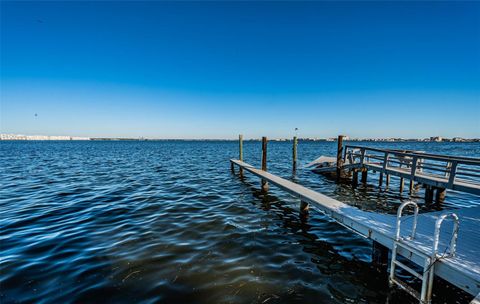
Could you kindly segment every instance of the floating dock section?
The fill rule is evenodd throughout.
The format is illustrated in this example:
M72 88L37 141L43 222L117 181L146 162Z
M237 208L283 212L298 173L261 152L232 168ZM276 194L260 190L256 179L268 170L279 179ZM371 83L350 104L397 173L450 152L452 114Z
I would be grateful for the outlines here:
M434 232L437 219L445 213L435 212L420 214L417 218L416 234L413 239L404 241L408 246L396 246L397 239L396 234L397 220L396 216L364 211L339 201L295 183L272 174L266 171L266 161L264 156L262 160L262 171L240 160L230 159L232 171L236 165L240 168L240 172L247 171L262 179L262 189L268 189L268 184L274 185L300 199L303 206L307 203L354 232L377 242L391 250L395 248L396 254L423 268L425 264L425 257L431 257L434 240ZM434 261L433 274L475 296L480 294L480 254L478 250L480 243L480 207L453 210L459 219L460 226L456 246L456 252L454 256L444 258L440 257ZM416 172L417 168L410 169L407 173L400 169L389 168L385 162L377 164L366 161L367 149L359 150L359 157L364 158L357 162L351 159L350 164L358 167L363 166L375 170L383 169L385 174L407 174L413 170L415 180L424 182L423 178L426 173ZM440 231L438 253L447 252L452 236L453 221L446 219ZM475 183L472 188L470 182L467 190L460 181L455 182L451 175L444 178L436 185L453 189L458 187L471 193L477 193ZM414 215L402 217L403 235L410 235ZM418 159L414 154L410 164L416 164ZM383 152L387 157L393 151ZM470 164L471 160L464 160ZM348 157L348 153L343 154Z

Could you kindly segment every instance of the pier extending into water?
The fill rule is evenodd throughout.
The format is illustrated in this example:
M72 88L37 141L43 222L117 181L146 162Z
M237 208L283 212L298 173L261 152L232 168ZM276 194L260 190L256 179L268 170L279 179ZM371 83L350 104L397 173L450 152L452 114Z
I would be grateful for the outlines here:
M393 285L397 285L424 303L430 303L433 287L433 278L437 276L465 291L477 299L480 295L480 255L478 249L480 242L480 207L465 208L447 212L433 212L418 214L418 208L414 202L405 203L400 206L397 216L364 211L290 181L267 172L267 140L264 136L262 140L262 169L258 169L243 161L243 152L240 148L240 160L230 159L232 172L238 166L242 175L244 170L260 178L262 191L268 191L270 183L300 199L300 212L307 212L310 205L354 232L372 240L380 247L385 249L381 259L388 260L388 249L391 253L389 282ZM353 146L347 146L343 154L340 140L337 170L350 170L365 169L409 179L413 182L419 182L439 188L457 190L477 194L477 185L475 180L463 179L463 176L475 177L476 169L471 169L479 164L480 160L455 157L444 157L422 153L375 149ZM395 274L395 268L402 268L422 281L422 288L418 291L398 279ZM426 160L444 161L452 164L448 169L442 170ZM415 214L402 217L402 209L408 205L415 205ZM448 175L441 177L436 176L427 170L445 171ZM296 156L296 141L294 141L294 156ZM400 166L392 166L395 162ZM403 260L399 262L398 255ZM377 157L379 153L382 157Z

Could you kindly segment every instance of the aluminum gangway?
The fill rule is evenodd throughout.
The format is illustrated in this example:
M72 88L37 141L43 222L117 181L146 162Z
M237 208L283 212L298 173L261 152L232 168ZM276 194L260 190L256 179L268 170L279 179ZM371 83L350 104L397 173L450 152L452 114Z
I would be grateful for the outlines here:
M451 247L454 228L454 221L446 219L441 229L438 229L438 245L434 249L435 228L438 224L439 218L445 217L445 212L434 212L402 217L402 235L416 235L410 239L402 237L403 246L398 246L399 238L397 216L364 211L329 197L318 192L254 167L240 160L230 159L231 164L251 173L262 179L262 184L267 183L272 184L300 199L354 232L379 243L421 268L425 267L425 258L435 256L432 260L433 267L428 267L428 271L432 270L433 276L437 276L467 292L476 297L480 292L480 254L478 250L480 243L480 207L465 208L454 210L459 222L459 226L454 255ZM411 225L416 218L417 225ZM412 226L416 227L413 232ZM395 256L393 262L397 261Z

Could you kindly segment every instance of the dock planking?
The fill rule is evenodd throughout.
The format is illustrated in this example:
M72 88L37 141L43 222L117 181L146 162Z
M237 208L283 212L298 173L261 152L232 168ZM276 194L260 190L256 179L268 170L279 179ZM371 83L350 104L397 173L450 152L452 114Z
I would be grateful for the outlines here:
M356 233L373 240L388 248L392 249L395 238L396 216L381 214L364 211L329 197L318 192L254 167L242 161L231 159L231 164L236 165L287 192L305 202L335 220L340 224ZM480 207L455 210L460 219L460 227L457 243L457 251L455 257L441 258L435 263L434 274L475 296L480 293L480 256L477 248L480 243ZM431 255L432 253L434 227L436 218L442 214L440 211L418 215L417 236L411 243L417 249L412 251L399 247L398 254L420 266L424 264L424 255ZM443 251L449 242L451 237L449 225L454 225L447 221L441 231L440 238L439 252ZM408 234L408 222L402 225L406 227L403 234ZM412 218L405 217L406 222Z

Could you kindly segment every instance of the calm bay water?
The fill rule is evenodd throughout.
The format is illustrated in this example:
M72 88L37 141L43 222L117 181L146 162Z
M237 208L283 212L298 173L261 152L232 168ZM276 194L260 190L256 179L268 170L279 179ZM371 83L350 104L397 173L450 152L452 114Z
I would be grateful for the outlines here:
M273 187L267 197L259 192L259 180L247 174L243 181L230 172L229 159L238 156L237 142L175 142L171 141L141 142L83 142L0 142L0 302L73 303L383 303L417 303L401 291L389 291L386 280L377 273L371 263L371 242L356 235L312 209L307 219L299 216L297 200ZM369 185L353 189L348 185L338 185L328 178L300 169L294 178L291 173L291 142L270 142L269 147L269 171L366 210L393 214L401 201L408 199L407 193L399 195L397 179L392 178L390 189L378 189L377 175L369 174ZM421 150L432 153L480 157L480 143L361 143L372 146ZM337 143L315 142L300 142L299 147L299 161L303 165L321 155L335 155ZM434 286L436 302L465 303L470 298L440 281ZM444 209L480 204L478 196L448 192ZM260 164L260 142L244 142L245 161L256 166ZM423 204L421 190L414 199Z

